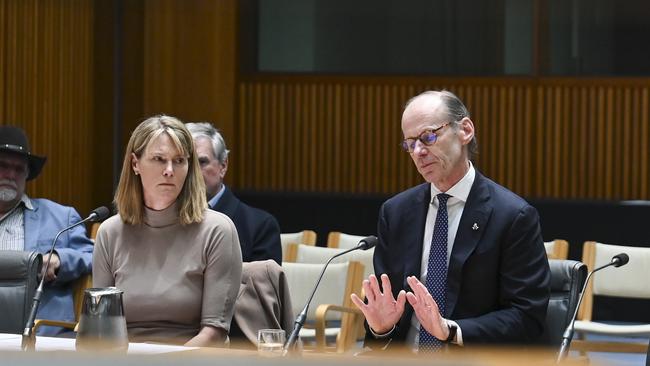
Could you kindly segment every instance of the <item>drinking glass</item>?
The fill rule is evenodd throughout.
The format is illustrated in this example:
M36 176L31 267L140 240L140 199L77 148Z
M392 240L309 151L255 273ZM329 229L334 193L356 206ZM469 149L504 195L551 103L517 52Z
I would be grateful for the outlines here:
M281 329L262 329L258 331L258 354L265 357L274 357L282 355L283 347L285 340L285 331Z

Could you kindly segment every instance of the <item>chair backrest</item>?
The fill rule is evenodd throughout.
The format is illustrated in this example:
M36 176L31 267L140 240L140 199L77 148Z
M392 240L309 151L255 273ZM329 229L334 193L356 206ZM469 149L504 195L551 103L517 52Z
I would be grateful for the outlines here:
M303 230L303 231L292 233L281 233L280 235L282 244L295 243L299 243L309 245L315 245L317 237L315 231L311 230Z
M295 263L307 263L324 264L333 256L347 249L321 247L302 245L296 245L295 254ZM333 260L332 263L343 263L349 261L355 261L361 263L364 267L363 275L362 279L366 279L370 274L374 273L373 260L374 248L367 250L357 250L344 255Z
M41 270L42 262L42 255L36 252L14 251L7 250L5 251L0 251L0 308L3 314L0 318L0 333L9 333L22 334L29 314L36 288L38 284L38 277Z
M328 234L327 247L331 248L335 248L348 249L357 246L360 240L368 236L361 235L357 235L347 234L340 232L331 232Z
M568 259L568 241L560 239L556 239L548 242L544 242L545 247L548 259Z
M549 263L551 275L551 294L548 306L544 332L538 341L543 344L551 346L560 346L563 334L576 308L579 296L581 290L587 275L587 266L581 262L569 260L556 260L550 259Z
M303 230L303 231L292 233L280 233L282 249L282 260L290 262L295 261L294 253L288 252L289 244L295 244L316 245L316 233L311 230Z
M579 314L579 319L588 321L592 320L593 300L593 295L600 295L627 298L650 298L650 281L646 280L650 277L650 247L636 247L606 244L589 241L583 245L583 261L591 270L610 262L612 257L623 252L629 254L629 261L626 265L619 268L609 268L594 274L586 290Z
M97 222L92 224L90 232L90 238L93 242L96 239L97 233L101 223L100 223Z
M78 322L80 318L81 311L83 306L83 302L85 290L92 287L92 275L90 272L89 274L83 275L74 281L72 285L73 287L73 300L75 319Z
M338 263L329 265L314 296L307 315L307 321L314 321L316 308L321 304L334 304L349 307L353 305L350 299L351 293L359 293L361 285L362 266L359 262L353 262ZM282 265L288 284L294 314L300 313L316 283L323 266L322 264L300 263L287 262ZM329 312L326 320L337 320L342 318L338 312Z

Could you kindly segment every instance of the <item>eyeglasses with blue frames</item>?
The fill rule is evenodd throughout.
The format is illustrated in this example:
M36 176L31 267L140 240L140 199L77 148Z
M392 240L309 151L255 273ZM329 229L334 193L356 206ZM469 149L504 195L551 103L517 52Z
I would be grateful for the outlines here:
M429 146L433 144L437 141L438 137L437 132L446 126L454 122L447 122L436 128L428 128L421 132L419 136L415 137L410 137L406 138L402 141L401 146L405 152L411 153L415 150L416 144L418 140L424 145Z

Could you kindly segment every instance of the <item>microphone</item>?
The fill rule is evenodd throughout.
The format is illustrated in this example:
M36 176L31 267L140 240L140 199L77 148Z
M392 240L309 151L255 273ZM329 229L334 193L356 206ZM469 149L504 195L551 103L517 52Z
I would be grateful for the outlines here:
M625 253L621 253L614 256L609 263L599 267L588 273L579 296L578 301L571 320L564 333L561 345L556 362L559 363L565 359L568 353L570 344L573 338L575 321L579 309L588 283L593 274L603 269L611 266L616 267L621 267L629 262L629 256Z
M82 224L89 221L92 222L97 222L102 221L108 217L110 213L109 208L102 206L92 211L91 212L88 217L70 226L65 228L58 232L53 241L50 249L48 253L49 254L42 277L35 293L29 316L24 329L22 337L21 347L23 351L28 350L33 350L34 346L34 343L32 339L32 330L42 295L45 279L45 273L47 273L57 240L62 233Z
M297 341L299 333L305 323L309 306L328 265L335 258L356 250L367 250L376 246L378 239L376 236L370 236L360 240L356 247L354 247L339 253L333 256L326 262L310 295L304 307L300 313L296 318L294 323L294 327L283 347L283 356L287 354L295 345Z

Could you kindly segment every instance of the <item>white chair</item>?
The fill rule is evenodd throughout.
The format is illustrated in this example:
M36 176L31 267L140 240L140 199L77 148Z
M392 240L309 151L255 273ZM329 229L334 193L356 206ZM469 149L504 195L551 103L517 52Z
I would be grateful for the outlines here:
M330 258L347 249L321 247L298 244L295 249L291 248L290 251L295 251L295 263L306 263L323 264L327 262ZM356 261L360 263L364 266L364 270L362 279L367 279L369 275L374 273L373 258L374 252L374 248L366 250L357 250L344 255L333 260L332 263L343 263L349 261Z
M355 235L347 234L340 232L331 232L328 234L327 247L332 248L348 249L354 247L358 245L359 241L368 236L360 235Z
M307 315L307 324L313 324L317 329L303 328L300 333L300 337L306 345L311 340L315 340L317 350L324 351L326 343L326 337L336 337L336 350L343 353L354 341L354 333L358 326L358 319L357 312L344 310L341 312L325 311L318 305L325 304L332 308L352 309L353 305L350 299L350 293L359 293L363 268L359 262L334 263L329 265L314 296ZM323 264L297 263L286 262L282 265L288 284L294 314L300 314L322 270ZM333 321L337 326L330 325ZM321 314L317 320L317 313Z
M568 241L560 239L556 239L548 242L544 242L545 248L547 255L548 259L563 259L563 260L568 258Z
M630 325L616 325L592 321L593 296L598 295L628 298L641 298L650 299L650 248L622 246L605 244L594 242L585 242L583 249L583 261L590 270L610 262L613 256L623 252L629 254L629 263L619 268L609 268L594 274L586 290L575 326L576 333L582 338L589 333L621 337L644 337L643 341L631 338L624 342L599 342L577 339L572 342L572 349L580 351L615 352L647 352L648 345L647 339L650 335L650 324Z
M292 253L288 253L287 250L288 245L293 243L298 244L315 245L317 237L315 231L311 230L303 230L303 231L292 233L280 233L283 256L283 261L293 262L296 257L292 257Z

